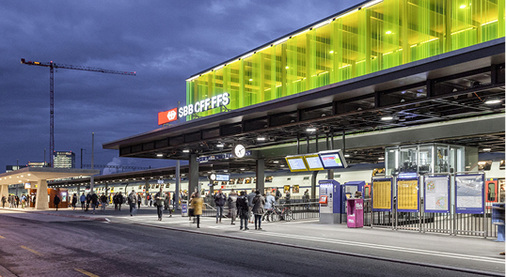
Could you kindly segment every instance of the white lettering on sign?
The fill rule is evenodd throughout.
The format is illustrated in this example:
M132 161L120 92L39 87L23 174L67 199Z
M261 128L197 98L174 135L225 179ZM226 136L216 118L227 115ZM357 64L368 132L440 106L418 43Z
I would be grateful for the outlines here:
M228 105L230 102L230 94L226 92L221 94L213 96L210 98L204 99L198 102L184 106L179 108L178 112L180 118L196 113L203 112L208 110Z

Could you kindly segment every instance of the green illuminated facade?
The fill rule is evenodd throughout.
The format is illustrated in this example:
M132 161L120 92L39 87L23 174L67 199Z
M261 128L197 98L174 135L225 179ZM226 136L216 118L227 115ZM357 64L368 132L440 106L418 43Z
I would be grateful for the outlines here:
M192 77L186 81L186 91L187 105L226 92L230 93L230 102L227 109L236 109L298 93L441 54L505 36L505 0L385 0L366 2L360 6L329 18L250 52L237 59L226 62L207 72ZM188 120L221 112L219 108L191 115Z

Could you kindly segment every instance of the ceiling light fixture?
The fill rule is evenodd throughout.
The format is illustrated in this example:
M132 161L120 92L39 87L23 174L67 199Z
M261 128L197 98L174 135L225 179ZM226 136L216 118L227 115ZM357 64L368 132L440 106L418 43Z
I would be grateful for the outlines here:
M502 100L498 99L490 99L486 101L485 102L486 105L491 105L498 104L502 102Z
M383 121L388 121L393 120L393 117L391 116L384 116L380 119Z
M181 151L184 153L188 153L191 151L189 149L185 149Z
M217 144L216 147L221 148L225 147L224 146L224 144L220 143L221 144Z
M316 132L317 129L314 127L308 127L306 130L306 132Z
M489 152L493 149L489 148L483 148L482 151L487 152Z
M161 157L165 156L161 153L156 154L157 157Z
M266 141L266 138L264 137L257 137L257 141Z

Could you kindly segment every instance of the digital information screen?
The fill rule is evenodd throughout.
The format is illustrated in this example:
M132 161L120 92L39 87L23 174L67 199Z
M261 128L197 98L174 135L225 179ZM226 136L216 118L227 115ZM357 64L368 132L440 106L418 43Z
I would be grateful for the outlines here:
M216 174L216 181L229 181L230 179L230 175L222 174Z
M303 171L307 171L307 169L306 165L302 156L295 156L293 157L287 157L285 158L288 164L291 171L294 172Z
M320 155L314 154L316 155L308 155L304 156L304 160L305 159L308 166L308 169L312 171L316 171L323 170L324 168L319 156Z
M322 162L323 166L326 169L339 168L345 167L343 161L339 152L331 152L327 153L320 153L319 155Z

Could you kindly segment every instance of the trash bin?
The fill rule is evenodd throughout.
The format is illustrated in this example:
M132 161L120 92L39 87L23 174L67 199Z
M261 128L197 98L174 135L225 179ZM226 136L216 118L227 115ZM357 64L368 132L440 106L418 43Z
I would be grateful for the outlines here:
M347 200L347 226L350 228L362 228L363 226L363 199L359 198L351 198Z
M181 201L181 215L184 217L188 216L188 204L186 200L182 200L184 201Z
M505 204L503 203L492 203L492 223L497 226L497 239L496 241L504 242L505 240Z

